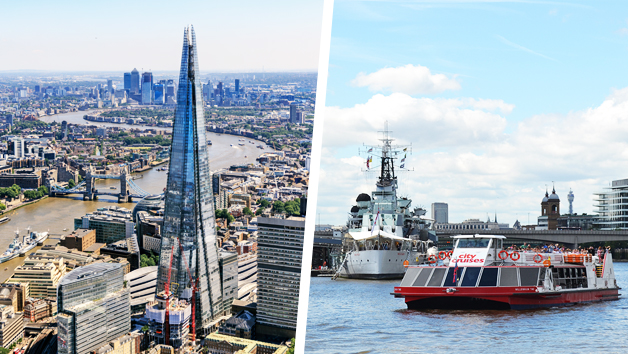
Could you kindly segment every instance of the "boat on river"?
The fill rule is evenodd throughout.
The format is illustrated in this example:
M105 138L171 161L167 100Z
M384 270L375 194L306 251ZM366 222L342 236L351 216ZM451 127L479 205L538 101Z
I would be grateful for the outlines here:
M0 257L0 263L2 263L12 259L18 256L23 255L38 245L41 245L48 237L48 232L39 233L35 232L30 232L30 228L27 233L23 238L22 243L20 240L19 230L16 230L16 234L14 239L11 243L8 248Z
M406 157L407 147L393 145L386 124L382 146L368 146L367 154L375 154L381 152L379 160L380 166L372 166L372 156L367 156L367 170L379 168L380 173L375 190L370 195L363 193L358 195L355 206L351 207L347 223L348 232L343 235L343 253L341 262L334 277L365 279L402 279L407 269L403 266L424 264L430 252L437 253L433 242L436 238L435 234L428 231L430 224L424 217L426 210L420 207L411 207L412 199L397 196L398 182L394 166L396 160L400 160L399 169L403 169Z
M0 220L0 224L10 221L10 218L6 217L1 217Z
M581 303L614 300L619 298L619 288L616 281L611 253L607 252L601 257L585 254L544 253L510 251L503 248L505 237L500 235L454 235L455 248L451 251L440 251L438 257L430 256L429 261L433 265L409 266L400 286L395 287L393 295L398 298L404 298L409 309L529 309L534 308L564 306Z

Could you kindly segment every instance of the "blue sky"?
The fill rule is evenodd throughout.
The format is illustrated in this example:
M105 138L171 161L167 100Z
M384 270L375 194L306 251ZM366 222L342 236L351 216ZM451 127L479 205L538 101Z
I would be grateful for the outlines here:
M134 67L155 70L178 70L183 29L187 24L193 24L196 30L202 71L282 71L317 70L322 17L322 1L297 2L285 0L257 1L250 0L232 1L124 1L120 0L102 1L62 1L6 1L2 3L3 18L0 25L0 70L50 70L127 71Z
M360 143L374 144L385 119L400 143L413 143L413 154L409 164L415 171L400 176L400 192L414 199L414 204L429 208L432 202L449 202L451 222L460 222L468 218L485 219L497 211L500 222L529 221L535 224L546 185L551 189L554 180L565 213L568 208L566 197L570 187L575 191L574 212L593 212L592 193L606 187L610 180L625 178L628 173L625 148L628 84L628 4L617 1L552 1L408 1L396 2L362 1L336 1L334 8L323 144L319 213L322 223L344 224L347 212L359 192L372 190L376 175L364 177L360 171L364 158L356 153ZM442 82L431 89L407 89L423 85L421 77ZM347 184L338 183L340 176L346 176Z

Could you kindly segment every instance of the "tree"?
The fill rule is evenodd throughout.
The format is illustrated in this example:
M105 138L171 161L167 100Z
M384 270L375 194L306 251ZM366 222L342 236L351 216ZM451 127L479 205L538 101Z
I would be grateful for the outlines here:
M264 209L263 208L259 208L255 213L256 216L258 216L264 213Z
M243 213L246 215L252 216L254 215L251 209L247 207L246 206L243 210Z
M283 202L279 201L275 201L273 204L272 210L276 213L284 213L285 211L285 205Z
M6 209L6 205L2 203L0 203L0 210L2 210L2 211Z
M68 182L68 187L70 188L74 188L76 185L75 181L73 180L75 179L70 179Z
M260 203L259 203L262 208L267 208L270 204L270 202L268 200L264 199L259 199L261 200Z
M295 348L295 338L292 338L291 341L288 351L287 350L286 354L294 354Z

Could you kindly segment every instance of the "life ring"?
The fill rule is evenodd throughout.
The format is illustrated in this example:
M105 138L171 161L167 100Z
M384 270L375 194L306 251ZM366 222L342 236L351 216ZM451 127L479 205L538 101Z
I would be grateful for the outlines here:
M508 253L509 252L505 250L501 250L498 254L499 259L503 260L507 259L509 255Z
M434 255L430 255L428 258L428 262L431 264L435 264L437 260L437 257Z
M403 263L404 267L407 268L408 268L409 264L409 261L407 260L406 259Z
M448 257L445 255L448 254L444 251L440 251L438 257L441 260L443 260Z
M543 259L543 258L541 254L537 253L533 258L533 261L536 263L541 263Z
M451 250L449 251L447 251L447 258L451 258L451 257L453 253L453 251Z
M516 261L520 259L520 253L515 251L513 251L510 255L511 260Z

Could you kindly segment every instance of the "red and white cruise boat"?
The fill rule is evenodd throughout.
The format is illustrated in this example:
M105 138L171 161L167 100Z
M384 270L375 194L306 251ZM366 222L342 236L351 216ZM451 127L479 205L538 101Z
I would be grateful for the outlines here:
M619 295L613 267L612 254L606 253L601 260L596 256L576 254L518 252L503 249L504 236L494 235L464 235L454 236L455 244L454 250L449 252L441 251L440 257L445 258L440 266L432 259L433 264L426 266L409 266L400 286L394 288L393 296L404 298L409 309L526 309L544 307L564 306L580 303L610 300L618 300Z

